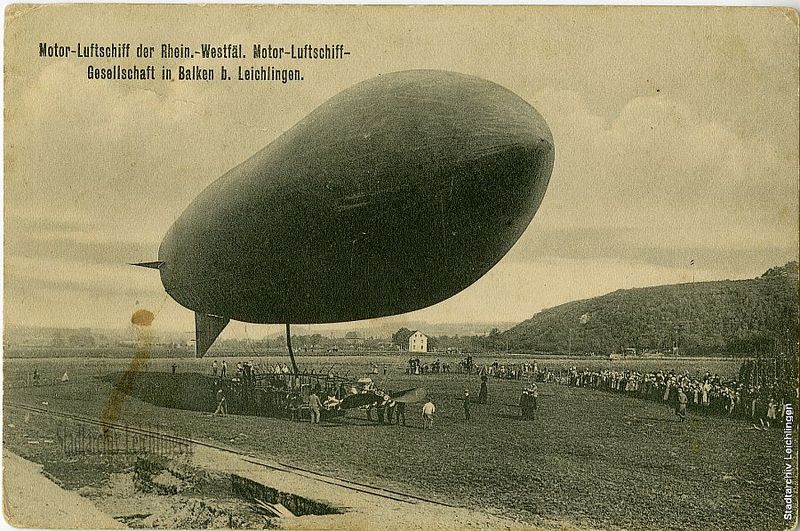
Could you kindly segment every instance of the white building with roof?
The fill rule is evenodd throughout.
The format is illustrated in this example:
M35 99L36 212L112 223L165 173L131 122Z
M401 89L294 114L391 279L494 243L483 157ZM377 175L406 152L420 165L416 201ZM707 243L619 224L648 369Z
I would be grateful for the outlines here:
M428 337L424 334L418 330L415 330L411 335L408 340L408 350L411 352L427 352L428 348Z

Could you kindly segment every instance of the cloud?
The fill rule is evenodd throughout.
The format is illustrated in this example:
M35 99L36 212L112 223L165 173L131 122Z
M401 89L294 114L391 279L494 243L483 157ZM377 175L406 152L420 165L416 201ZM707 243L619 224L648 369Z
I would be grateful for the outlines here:
M116 239L112 232L81 229L75 230L55 230L27 231L19 233L13 240L6 242L7 260L12 263L18 258L30 258L44 261L78 261L85 265L110 264L122 265L140 261L154 260L157 255L158 246L150 243L124 241Z
M742 271L764 272L770 265L786 262L792 256L783 246L770 246L762 242L742 249L728 247L718 248L710 247L692 240L667 245L664 241L647 239L642 235L643 229L607 227L568 227L558 228L533 226L531 232L507 258L514 261L529 262L542 258L557 258L571 260L615 260L655 267L684 269L691 258L705 268L719 272L720 278L740 275Z
M592 297L620 289L691 281L691 273L688 268L681 269L614 258L567 258L546 256L524 261L513 260L509 255L503 261L472 286L449 299L429 308L409 313L405 317L410 320L417 319L430 322L478 321L487 318L498 321L521 321L543 309L574 300ZM708 272L699 267L697 280L705 279Z
M231 128L224 106L216 105L210 86L203 84L166 83L158 85L158 90L141 87L133 83L102 83L86 80L78 62L58 61L43 66L14 106L14 114L39 127L19 127L9 132L9 162L15 178L6 180L6 197L15 212L22 210L38 215L56 217L80 216L87 221L102 224L112 220L128 234L150 236L152 240L164 233L176 216L206 185L272 139L265 132L260 134L268 140L260 141L256 135L242 136L237 132L246 127Z
M796 154L788 158L755 131L747 138L726 124L705 120L689 105L665 96L637 97L628 102L616 116L608 118L595 114L581 95L570 91L546 90L537 95L536 101L553 128L557 154L554 174L536 223L553 228L575 228L614 229L636 247L699 248L723 252L781 248L789 251L797 246L798 187Z
M93 264L83 261L68 260L60 257L52 259L16 255L5 263L5 286L57 289L61 288L95 294L99 297L115 295L134 297L138 294L150 296L155 293L163 293L157 272L134 267L121 262L111 263L98 262Z
M124 265L92 264L61 259L50 260L6 255L4 282L4 322L9 325L108 327L124 327L128 325L132 311L141 306L158 309L165 301L166 296L156 273ZM187 312L186 319L190 319L192 314ZM175 323L183 323L179 318Z

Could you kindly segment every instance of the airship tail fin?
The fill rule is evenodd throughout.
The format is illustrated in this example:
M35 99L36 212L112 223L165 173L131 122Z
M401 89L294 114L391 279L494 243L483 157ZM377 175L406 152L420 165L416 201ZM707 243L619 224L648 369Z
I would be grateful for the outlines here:
M230 318L211 315L198 312L195 312L196 336L196 357L200 358L204 356L219 335L229 322Z
M162 261L151 261L147 262L131 263L129 265L154 269L160 269L160 267L165 263Z

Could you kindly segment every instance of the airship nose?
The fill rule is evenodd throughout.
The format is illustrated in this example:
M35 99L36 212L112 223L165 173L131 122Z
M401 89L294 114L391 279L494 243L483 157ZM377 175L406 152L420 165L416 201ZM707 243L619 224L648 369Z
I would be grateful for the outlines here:
M442 223L452 228L446 244L448 248L464 246L477 255L488 253L499 257L509 250L526 229L541 203L549 181L555 154L551 135L542 120L543 127L531 127L526 135L516 131L511 135L496 139L491 148L474 154L467 163L458 166L444 182L440 182L440 201L443 206L441 216Z

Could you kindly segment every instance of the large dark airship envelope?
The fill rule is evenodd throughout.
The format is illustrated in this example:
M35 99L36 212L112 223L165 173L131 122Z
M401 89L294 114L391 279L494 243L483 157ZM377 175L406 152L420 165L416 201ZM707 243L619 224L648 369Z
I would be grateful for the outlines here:
M449 298L478 280L505 255L529 225L545 193L554 162L553 138L546 122L530 104L502 86L476 77L445 71L419 70L386 74L364 81L334 96L260 151L216 180L189 205L166 234L156 261L148 265L159 270L165 290L180 304L197 312L197 355L205 352L230 319L254 323L322 323L351 321L393 315L423 308Z

